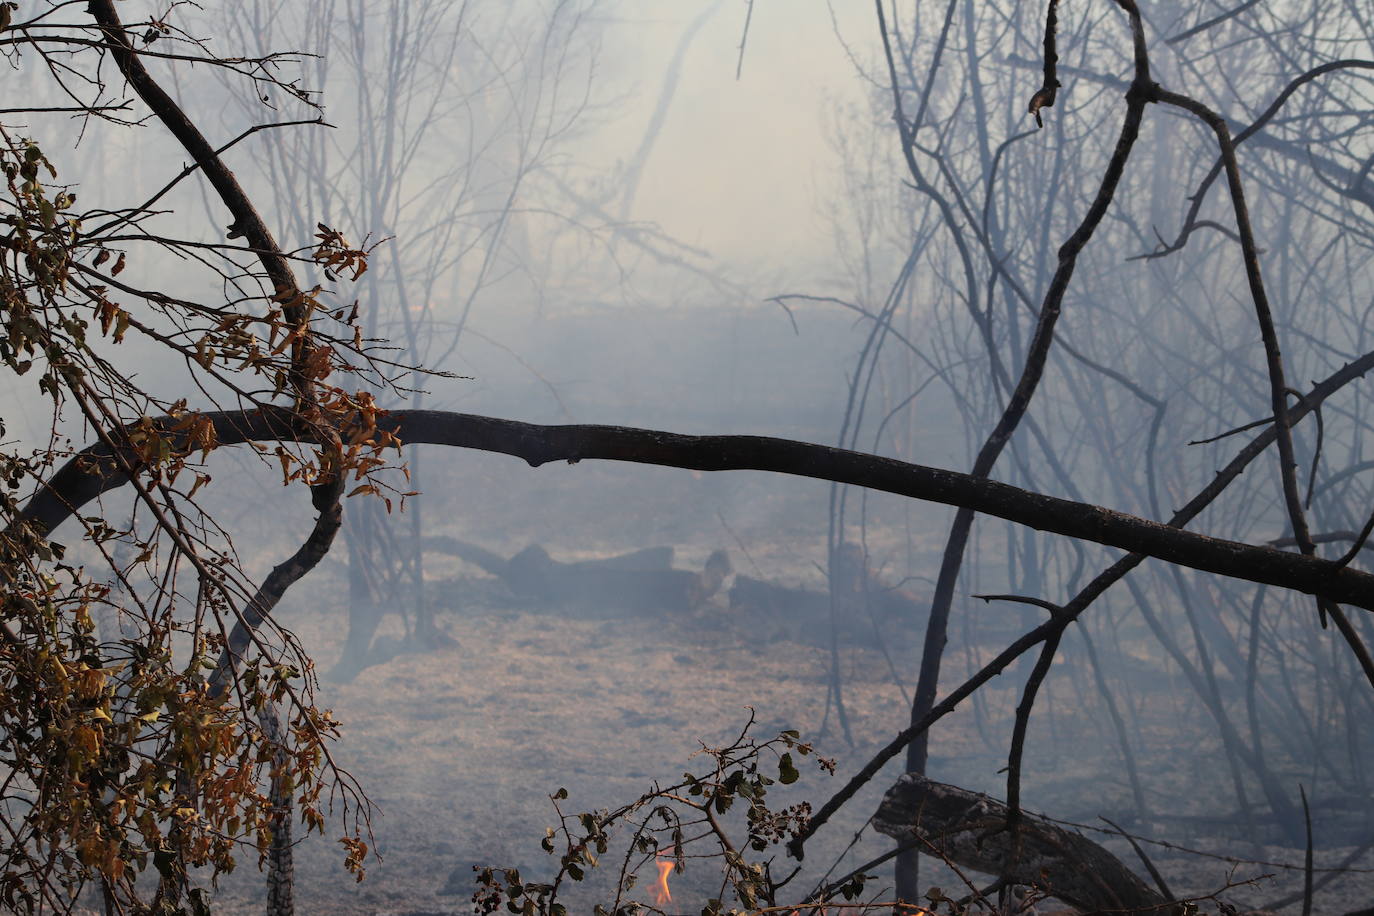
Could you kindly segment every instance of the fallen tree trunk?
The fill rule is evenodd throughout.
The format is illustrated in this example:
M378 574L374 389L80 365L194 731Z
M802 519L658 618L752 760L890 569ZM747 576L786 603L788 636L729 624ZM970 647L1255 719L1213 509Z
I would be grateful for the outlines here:
M486 549L449 537L438 536L424 539L424 548L453 554L500 578L516 596L545 603L626 609L637 612L693 610L715 595L732 569L725 551L714 551L700 572L671 568L673 547L647 548L612 557L567 563L554 560L542 546L531 545L507 560Z
M913 628L924 616L928 605L904 587L887 585L867 564L861 548L854 544L843 544L836 553L836 560L831 569L832 591L825 591L787 586L742 575L736 576L729 597L731 611L761 625L777 627L788 638L801 642L828 641L833 594L841 639L861 645L877 645Z
M820 591L779 585L773 582L741 575L736 577L734 584L730 591L730 605L733 612L751 611L770 618L797 618L822 622L829 611L830 601L828 594Z
M1118 911L1162 916L1173 911L1175 905L1145 883L1104 847L1043 818L1023 812L1019 823L1020 855L1013 857L1005 804L990 797L908 772L889 789L872 821L876 830L901 842L919 840L917 850L942 858L960 867L1000 877L1012 884L1032 887L1087 912Z
M489 573L504 579L513 574L510 566L531 550L543 551L542 547L533 545L509 560L483 547L445 535L431 535L422 539L423 550L453 555L480 568ZM660 546L640 549L611 557L558 564L567 568L625 570L664 570L672 568L674 548L670 546Z

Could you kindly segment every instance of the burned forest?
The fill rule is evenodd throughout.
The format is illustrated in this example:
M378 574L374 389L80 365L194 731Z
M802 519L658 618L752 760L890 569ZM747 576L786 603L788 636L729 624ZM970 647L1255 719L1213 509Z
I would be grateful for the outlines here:
M0 419L0 910L86 916L365 916L1178 914L1367 916L1374 911L1374 420L1374 4L1366 0L929 0L237 0L0 1L7 102L0 110L0 375L6 387Z

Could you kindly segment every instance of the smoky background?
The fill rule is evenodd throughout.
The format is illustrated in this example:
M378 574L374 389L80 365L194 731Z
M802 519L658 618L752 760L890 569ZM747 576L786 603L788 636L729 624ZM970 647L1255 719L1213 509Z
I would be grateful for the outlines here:
M904 161L874 12L866 3L251 1L180 14L221 53L298 50L299 86L323 100L325 125L280 126L247 137L230 159L287 248L308 248L320 221L375 249L357 283L316 276L359 304L366 335L386 341L403 393L378 393L384 406L447 409L551 423L599 423L803 439L965 470L1007 401L1061 246L1097 191L1131 73L1130 37L1110 3L1060 9L1060 99L1037 130L1025 104L1040 80L1040 6L955 0L890 9L898 83L915 142ZM335 851L311 839L298 859L309 893L369 906L456 890L472 864L517 864L537 874L549 792L564 784L589 807L612 804L680 771L697 746L735 732L753 705L761 728L797 728L848 773L908 722L933 583L953 510L874 493L746 472L712 475L619 465L528 468L508 457L407 448L404 512L363 496L347 503L345 542L281 608L312 650L346 727L338 749L379 804L380 865L359 889L334 890ZM1022 797L1029 809L1244 858L1293 861L1306 840L1298 785L1311 803L1312 843L1334 862L1372 836L1370 694L1356 663L1304 597L1148 561L1068 631L1030 723ZM1215 141L1196 120L1152 107L1109 213L1077 264L1043 385L992 476L1018 486L1162 520L1205 484L1269 414L1265 368L1224 186L1192 199L1216 160ZM1240 151L1269 292L1293 383L1301 392L1370 348L1369 70L1351 67L1301 83ZM1242 132L1301 75L1325 62L1370 57L1367 3L1316 2L1222 7L1144 3L1155 80L1203 99ZM980 518L956 589L940 684L955 686L1045 611L976 595L1017 595L1061 603L1118 555L1105 548ZM733 572L708 601L684 611L530 600L498 575L434 544L451 538L509 558L533 543L568 563L670 545L677 568L700 570L715 549L729 552ZM1294 430L1300 477L1323 555L1343 555L1371 511L1368 400L1355 384ZM250 569L265 572L305 528L311 510L256 456L215 455L207 500ZM998 796L1027 657L931 733L929 775ZM1260 460L1191 526L1219 537L1259 544L1290 537L1274 457ZM142 201L180 167L145 154L141 135L92 125L75 149L57 155ZM231 138L250 124L315 118L289 96L248 97L206 73L178 73L187 112ZM839 559L859 551L863 600L810 611L731 601L739 577L833 595ZM862 829L883 782L808 867L861 862L892 844ZM167 198L168 222L194 238L221 217L190 184ZM1166 873L1201 891L1230 866L1163 852ZM191 388L185 367L149 364L143 376L202 405L229 393ZM171 261L133 267L205 296L204 273ZM1234 893L1252 904L1284 896L1291 871ZM251 906L255 878L248 867L223 885L226 905ZM809 775L795 791L821 800L831 784ZM21 436L41 438L49 418L37 413ZM113 494L101 512L138 517Z

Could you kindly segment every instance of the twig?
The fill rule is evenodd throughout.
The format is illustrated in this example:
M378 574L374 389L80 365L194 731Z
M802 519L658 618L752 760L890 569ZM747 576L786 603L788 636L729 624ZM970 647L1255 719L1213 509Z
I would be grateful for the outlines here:
M747 0L746 18L744 24L738 49L739 52L735 77L736 81L740 80L742 72L742 68L745 52L754 6L754 0Z

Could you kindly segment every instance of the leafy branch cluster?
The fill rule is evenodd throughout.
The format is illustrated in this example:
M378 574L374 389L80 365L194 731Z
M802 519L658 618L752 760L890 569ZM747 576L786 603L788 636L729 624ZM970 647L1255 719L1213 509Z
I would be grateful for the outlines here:
M111 100L110 63L194 159L152 197L132 205L116 202L123 188L86 182L80 195L63 183L43 141L0 124L0 362L13 377L28 376L52 415L47 441L32 448L8 439L0 449L0 602L0 902L11 911L64 910L94 880L111 913L204 907L187 883L190 870L230 871L242 847L264 858L289 827L294 804L307 831L322 831L329 808L343 803L346 865L361 877L366 853L366 799L328 752L339 725L313 702L313 666L292 635L270 624L268 615L284 587L260 588L245 574L225 532L198 507L197 492L212 480L205 463L221 437L206 411L150 389L130 366L149 358L183 366L201 401L255 412L289 403L291 436L258 451L280 464L284 482L310 485L320 512L319 538L332 536L344 487L392 501L378 476L400 446L359 377L386 386L389 370L360 331L358 302L335 304L331 291L297 284L292 263L314 264L330 281L363 276L369 252L321 223L313 245L288 255L279 248L214 150L143 67L143 56L205 63L294 92L274 75L277 60L218 59L163 19L124 28L110 3L92 3L88 23L67 23L54 15L69 4L48 3L29 21L6 3L0 48L17 67L31 54L80 105L83 118L116 122L134 103ZM31 495L71 507L70 497L50 488L53 465L71 452L61 431L72 410L102 449L81 461L83 474L130 481L136 504L127 526L108 522L108 511L77 517L85 543L70 556L34 511ZM158 230L159 200L195 171L204 171L235 218L227 239L181 239ZM205 271L224 295L199 299L165 293L167 270ZM318 558L299 553L279 574L299 578ZM138 877L146 871L158 877L154 899L145 902ZM35 121L62 108L32 110Z
M729 744L719 747L705 746L698 752L710 765L668 787L656 787L632 802L615 809L566 814L559 803L569 797L565 788L550 795L560 823L547 829L542 845L546 853L558 856L558 868L550 882L530 882L516 868L479 868L473 901L482 914L502 909L527 916L564 916L570 910L559 898L567 883L586 881L612 848L618 832L624 836L612 900L591 905L597 916L623 916L646 911L662 913L666 900L655 891L656 903L645 902L643 872L657 866L680 876L691 862L695 870L703 865L719 870L720 885L701 911L706 916L768 911L792 875L777 879L772 872L773 857L755 859L751 854L768 852L799 833L809 821L810 807L805 801L775 809L769 805L769 788L775 784L792 785L802 777L795 758L813 755L813 747L791 729L762 742L750 735L753 717ZM862 892L864 875L858 875L834 890L848 900ZM833 774L835 761L817 756L817 769ZM731 898L746 910L727 907Z

